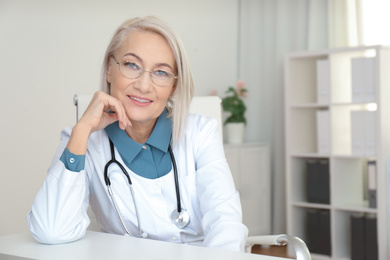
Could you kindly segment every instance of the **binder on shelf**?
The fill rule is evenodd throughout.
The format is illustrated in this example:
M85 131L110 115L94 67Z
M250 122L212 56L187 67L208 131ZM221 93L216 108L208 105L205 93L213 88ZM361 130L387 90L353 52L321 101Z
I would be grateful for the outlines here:
M311 160L306 160L306 196L307 202L313 203L330 204L330 181L329 164L329 160Z
M331 143L330 139L331 133L330 135L331 130L330 129L330 111L328 110L317 110L316 112L317 128L317 150L319 154L329 154L330 152L330 143Z
M368 161L367 164L367 187L369 207L372 208L376 208L377 206L377 172L376 161Z
M362 111L351 111L351 146L352 144L351 150L353 155L363 155L364 153L364 125L363 127L364 121Z
M319 234L318 229L320 221L319 218L318 210L313 209L309 209L306 214L306 241L308 248L310 252L317 253L320 251L321 243Z
M366 233L365 240L365 244L366 260L378 260L378 248L377 227L377 218L375 214L373 215L366 215L365 220L365 235Z
M329 103L330 99L330 64L328 59L319 59L321 60L317 60L316 64L317 88L317 103L322 104L324 104Z
M364 144L365 154L368 155L375 155L376 153L376 129L375 125L376 121L376 112L374 111L363 111L364 117Z
M330 211L326 210L308 209L306 215L306 242L310 252L325 255L331 255L331 246L330 215Z
M319 189L318 195L319 193L318 203L326 204L330 204L330 178L329 165L329 161L327 160L320 160L318 163L318 172L319 176L318 191Z
M365 78L364 79L364 88L363 86L365 97L365 102L375 102L376 99L375 94L376 94L375 89L376 82L375 79L375 59L376 58L373 57L369 58L365 58L364 61Z
M353 155L357 155L372 156L376 154L376 129L375 125L376 119L376 111L351 111L351 150Z
M365 219L364 214L357 214L359 213L351 215L351 260L364 260L366 259L365 254Z
M375 214L369 215L365 215L362 213L357 213L352 215L351 216L351 260L378 260L378 249L377 226L377 218Z
M356 103L360 103L373 102L375 101L375 57L368 58L367 56L362 58L355 58L351 59L351 67L352 97L352 101Z
M364 92L363 88L364 74L364 60L361 58L354 58L352 59L351 60L351 72L352 92L352 101L357 103L362 102L363 102L364 98L363 94Z
M317 203L319 195L318 196L318 192L319 174L317 174L317 160L307 160L306 163L306 190L307 202L316 203Z
M331 255L331 247L330 218L330 212L326 210L323 210L319 211L319 218L320 222L319 223L319 235L321 236L320 241L320 249L318 253L325 255Z

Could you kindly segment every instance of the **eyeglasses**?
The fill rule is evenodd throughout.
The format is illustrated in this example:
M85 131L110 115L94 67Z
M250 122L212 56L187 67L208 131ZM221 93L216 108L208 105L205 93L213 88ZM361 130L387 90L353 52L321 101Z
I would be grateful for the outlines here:
M118 65L120 71L123 76L129 79L136 79L143 75L144 72L149 72L152 82L158 86L162 87L173 86L174 82L178 77L174 75L171 71L160 69L148 70L144 69L141 65L134 61L131 61L131 58L123 61L120 64L113 55L112 57Z

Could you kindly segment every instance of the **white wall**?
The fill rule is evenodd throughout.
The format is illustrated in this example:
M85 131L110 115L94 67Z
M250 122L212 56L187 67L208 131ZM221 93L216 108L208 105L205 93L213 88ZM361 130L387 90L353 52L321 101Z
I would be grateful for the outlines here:
M26 216L35 195L45 177L48 166L59 142L59 134L62 127L74 124L75 114L72 99L75 93L91 93L98 89L101 62L105 49L112 34L118 25L126 19L134 16L155 15L165 20L179 32L186 47L193 70L198 95L206 95L213 89L219 89L221 94L229 84L234 84L236 80L237 53L237 4L236 0L146 1L125 1L67 0L61 1L39 0L34 1L2 0L0 4L0 64L1 108L0 163L2 167L0 174L0 235L27 230Z
M253 142L259 141L274 142L275 136L281 136L284 129L275 129L275 117L281 113L274 111L275 87L261 80L266 70L262 69L262 52L268 52L266 46L258 47L268 36L258 34L257 30L268 17L256 0L242 2L242 32L238 35L238 6L241 0L171 0L167 1L153 0L114 0L108 1L100 0L34 0L0 0L0 86L2 90L0 106L1 110L0 161L2 168L0 172L0 235L27 230L26 215L31 206L34 197L45 177L48 166L59 142L59 135L62 127L74 125L75 119L75 111L72 102L74 94L93 93L99 86L101 61L108 42L117 26L126 19L136 16L155 15L167 21L181 36L186 48L193 71L196 87L196 95L208 95L211 90L217 90L221 97L229 85L234 85L239 76L246 80L249 96L246 100L248 125L246 131L246 141ZM283 209L278 209L274 213L274 228L279 232L284 232L283 227L284 222ZM283 208L284 196L273 202ZM283 189L283 183L276 182L276 190ZM283 171L278 171L279 178L283 178ZM237 44L240 35L242 45ZM264 17L258 21L259 15ZM280 146L274 153L278 153Z

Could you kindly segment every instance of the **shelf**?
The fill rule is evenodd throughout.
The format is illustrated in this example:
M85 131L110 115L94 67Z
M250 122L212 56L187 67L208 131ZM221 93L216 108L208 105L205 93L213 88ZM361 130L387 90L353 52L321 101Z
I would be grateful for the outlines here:
M324 155L326 154L310 153L298 153L294 154L290 154L289 156L292 158L313 158L313 159L317 158L321 159L319 158L327 159L325 158L332 159L361 159L372 160L376 160L377 157L375 156L369 156L357 155L339 154L335 154L329 155L331 154Z
M293 202L292 205L296 207L306 208L310 209L322 209L329 210L331 209L329 204L310 203L304 202Z
M376 104L372 102L362 102L364 103L360 102L339 102L337 103L332 103L331 106L350 106L361 107L359 108L363 110L368 108L366 107L371 104Z
M368 205L364 206L360 206L358 205L354 206L346 205L340 205L338 206L334 206L333 209L335 210L349 212L362 213L366 213L373 214L378 213L378 209L368 208ZM365 203L368 204L368 203L369 202Z
M325 109L329 108L329 104L321 104L311 103L309 104L294 104L290 106L290 108L295 109L299 109L312 108Z
M378 213L378 209L370 208L368 207L368 202L366 203L367 205L345 205L331 206L327 204L312 203L302 202L292 202L291 205L298 208L315 209L334 210L347 212L354 213L375 214Z
M388 195L390 189L385 167L387 158L390 153L390 121L387 117L390 113L390 87L390 74L386 71L390 64L390 49L379 46L364 46L358 47L293 53L287 56L285 62L285 116L286 138L287 229L288 233L302 238L307 243L313 238L308 233L307 219L313 216L314 212L330 215L330 226L331 250L330 257L313 253L313 259L351 260L351 219L356 220L356 216L362 215L366 218L376 217L379 260L388 260L388 241L390 237ZM376 208L370 208L368 204L369 195L368 190L367 163L375 160L377 178L376 195L378 199ZM317 166L324 162L329 164L328 175L318 177L315 173L325 171ZM330 204L311 203L319 200L320 189L330 195L329 199L321 200ZM329 183L329 192L326 188L320 183ZM319 189L310 187L316 187L320 182ZM308 186L308 182L315 185Z
M350 106L355 108L356 109L361 110L376 111L377 109L377 104L374 102L339 102L335 103L328 104L310 103L304 103L290 104L290 108L293 109L309 109L313 108L320 109L328 109L333 106L338 107L344 107L342 106L348 107Z
M376 157L374 156L370 156L354 155L345 155L339 154L335 154L331 156L332 158L337 159L361 159L372 160L376 160Z
M289 155L293 158L329 158L330 156L331 155L326 155L314 153L297 153L295 154L294 154Z

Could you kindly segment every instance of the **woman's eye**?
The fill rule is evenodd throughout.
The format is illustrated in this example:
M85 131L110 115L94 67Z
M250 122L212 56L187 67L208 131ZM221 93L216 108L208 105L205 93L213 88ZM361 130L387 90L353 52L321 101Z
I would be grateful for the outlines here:
M135 63L126 61L126 62L123 63L124 67L128 68L126 69L138 70L140 69L139 65Z
M161 70L156 70L152 73L159 77L170 77L170 75L167 71Z

